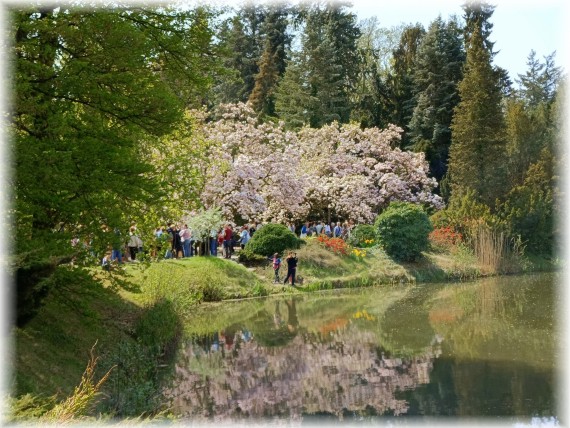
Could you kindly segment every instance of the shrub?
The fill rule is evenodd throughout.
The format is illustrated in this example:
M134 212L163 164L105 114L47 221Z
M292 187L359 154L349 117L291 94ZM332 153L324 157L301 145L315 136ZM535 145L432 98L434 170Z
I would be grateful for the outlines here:
M376 234L376 228L372 225L364 224L360 224L355 227L352 231L348 240L349 244L356 247L369 247L375 244L377 239Z
M433 246L440 249L450 249L463 242L462 234L456 231L451 225L447 227L440 227L433 230L429 235L429 239Z
M388 255L398 260L407 261L412 261L417 259L421 254L421 252L427 250L429 245L429 234L433 229L428 216L422 208L418 205L406 202L392 202L386 210L377 217L375 224L377 230L379 242Z
M299 249L301 241L284 225L278 224L266 224L256 232L245 247L246 252L262 255L268 257L276 253L282 254L285 249Z
M248 249L246 244L246 247L238 253L238 261L243 264L247 266L258 266L265 265L268 261L267 257L259 254L254 253L249 249Z
M347 243L343 239L339 238L330 238L325 235L320 235L317 239L320 245L324 246L324 247L338 255L347 255L349 251L349 247Z

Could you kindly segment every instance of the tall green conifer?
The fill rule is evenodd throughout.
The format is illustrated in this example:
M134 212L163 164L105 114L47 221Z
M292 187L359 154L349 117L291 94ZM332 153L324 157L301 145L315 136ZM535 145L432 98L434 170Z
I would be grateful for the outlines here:
M449 149L451 142L451 123L454 109L459 101L459 97L457 85L461 81L465 59L461 31L455 20L446 23L439 16L430 26L418 49L413 77L414 89L416 96L416 106L409 124L409 137L413 150L419 152L424 152L430 165L430 173L439 183L447 171Z
M359 66L356 42L360 33L355 22L355 15L344 11L345 3L332 3L310 6L304 12L305 25L301 40L302 47L297 55L292 58L299 58L298 67L292 70L296 78L291 78L286 71L283 81L287 84L279 86L277 97L277 114L291 127L291 116L296 118L307 117L307 123L314 128L336 120L342 123L349 122L351 109L351 91L357 80ZM303 104L297 104L292 100L303 101ZM283 90L287 85L287 91Z
M274 94L278 82L285 72L286 66L286 54L292 38L287 34L288 19L287 21L288 9L283 5L275 4L270 6L265 20L263 29L265 36L264 49L258 64L259 68L259 73L255 75L255 83L252 91L249 97L249 101L255 110L266 116L275 116L275 98Z
M467 50L467 57L463 80L459 84L460 102L455 109L452 124L452 143L450 149L449 171L451 175L452 198L460 198L473 189L476 200L496 209L495 201L506 194L505 129L503 115L501 108L501 92L498 77L491 65L491 56L485 46L480 27L476 27L470 39Z
M417 67L416 60L417 51L425 35L425 30L421 24L414 24L406 27L402 32L398 48L393 51L391 72L388 77L387 83L390 94L392 111L390 119L390 122L401 127L406 131L413 113L417 101L414 95L414 86L413 77ZM405 132L400 146L405 147L409 145L409 135Z

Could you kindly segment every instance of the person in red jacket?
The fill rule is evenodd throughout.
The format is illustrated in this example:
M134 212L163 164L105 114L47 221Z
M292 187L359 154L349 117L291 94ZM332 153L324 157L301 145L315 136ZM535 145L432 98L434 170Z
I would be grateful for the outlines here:
M231 255L233 251L233 243L232 245L233 231L231 226L228 222L224 230L224 244L225 258L231 258Z

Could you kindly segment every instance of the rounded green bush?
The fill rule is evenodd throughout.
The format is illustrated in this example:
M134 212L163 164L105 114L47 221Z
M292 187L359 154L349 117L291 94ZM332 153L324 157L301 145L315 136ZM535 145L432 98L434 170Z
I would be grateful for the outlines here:
M300 247L300 240L285 225L269 223L263 226L257 231L246 245L244 249L249 252L269 257L276 253L282 254L285 249L296 249Z
M417 259L421 254L421 252L427 250L429 245L429 234L433 229L429 218L426 212L418 205L407 202L392 202L386 210L377 217L375 224L378 239L380 244L387 254L395 259L403 261L412 261Z
M371 246L364 241L368 240L373 240L375 244L377 242L376 229L374 225L364 224L358 224L351 232L348 241L349 244L355 247L364 247Z

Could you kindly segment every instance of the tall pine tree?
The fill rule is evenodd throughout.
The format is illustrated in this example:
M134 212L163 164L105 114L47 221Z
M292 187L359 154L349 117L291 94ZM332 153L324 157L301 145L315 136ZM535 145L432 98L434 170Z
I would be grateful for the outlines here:
M448 155L451 142L451 123L454 109L459 102L458 85L462 78L465 59L461 30L456 21L452 19L447 24L439 16L430 26L428 32L419 46L415 61L416 66L413 75L414 91L416 95L416 106L408 126L409 130L409 140L414 151L425 153L430 166L430 174L440 182L447 172Z
M412 116L416 101L414 94L414 85L413 78L416 68L416 57L418 49L425 34L425 30L421 24L407 26L402 32L399 45L393 52L392 69L387 82L390 94L392 108L392 112L390 122L399 126L408 132L408 125ZM401 147L407 147L409 142L408 134L406 131L401 143Z
M263 30L265 39L263 52L259 61L259 73L255 75L255 81L253 89L249 97L249 101L255 110L265 116L275 116L275 99L274 95L278 82L282 77L286 68L286 53L291 41L291 36L287 34L288 20L288 9L282 4L274 4L269 6L269 10L264 23Z
M452 198L460 198L473 190L476 202L481 202L494 209L497 198L501 198L506 194L505 135L505 128L501 104L502 96L497 74L492 67L490 53L485 44L480 25L475 27L468 44L466 62L463 79L459 84L460 102L455 109L452 124L452 143L450 149L449 169L451 181Z
M299 79L293 88L293 83L297 80L287 76L287 70L284 77L288 91L284 90L285 85L280 85L277 96L277 114L291 127L290 115L296 118L304 116L311 127L318 127L336 120L342 123L349 122L351 109L351 93L357 79L359 67L356 43L360 33L355 22L355 15L344 11L344 3L332 3L310 6L304 13L305 25L301 40L302 47L299 53L299 68L294 69L295 77ZM306 104L295 104L290 99L303 100ZM287 111L281 109L286 106Z

